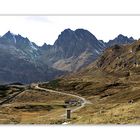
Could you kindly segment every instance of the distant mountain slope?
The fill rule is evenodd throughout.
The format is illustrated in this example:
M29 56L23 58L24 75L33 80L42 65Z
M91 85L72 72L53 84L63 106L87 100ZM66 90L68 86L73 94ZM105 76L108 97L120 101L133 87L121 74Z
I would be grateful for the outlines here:
M100 41L98 41L96 37L88 31L83 29L78 29L74 31L70 29L67 29L62 32L61 33L58 38L55 42L53 46L52 46L47 50L45 55L42 57L47 63L48 64L54 68L61 70L68 71L76 71L89 64L95 60L101 53L105 48L105 44Z
M62 74L63 72L56 70L52 68L48 67L48 65L38 60L39 55L41 54L41 50L39 48L35 43L31 42L30 42L28 38L25 38L20 35L16 35L12 34L10 31L0 38L0 83L18 82L27 83L50 80Z
M32 42L27 38L25 38L20 35L15 35L9 31L7 33L0 38L0 44L7 46L14 46L16 50L19 50L22 54L23 55L27 58L34 60L39 54L39 48L36 44ZM7 48L8 50L8 47Z
M134 41L133 37L128 38L128 37L121 34L119 35L115 38L113 40L109 40L106 44L105 42L106 47L110 47L117 44L117 45L130 44L134 42L135 40Z

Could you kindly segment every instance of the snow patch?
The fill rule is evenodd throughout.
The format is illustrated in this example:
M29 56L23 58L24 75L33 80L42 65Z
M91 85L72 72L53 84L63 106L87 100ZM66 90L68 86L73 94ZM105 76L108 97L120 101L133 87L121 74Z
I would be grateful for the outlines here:
M98 54L100 54L100 52L96 50L94 51Z
M14 41L14 42L16 45L16 41L15 34L14 34L10 32Z
M105 44L101 41L99 39L100 44L98 45L102 48L105 47Z
M34 43L30 42L30 47L35 50L37 50L37 48L32 44Z
M14 35L13 36L14 42L16 45L16 39Z

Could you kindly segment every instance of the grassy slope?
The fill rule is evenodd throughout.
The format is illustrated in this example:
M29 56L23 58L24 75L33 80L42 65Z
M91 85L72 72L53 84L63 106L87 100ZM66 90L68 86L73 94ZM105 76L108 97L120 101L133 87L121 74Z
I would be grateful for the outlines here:
M90 123L95 124L95 123L99 124L103 123L104 124L108 123L119 124L131 123L138 124L140 123L140 112L139 108L140 104L140 66L135 66L135 60L139 65L140 61L140 41L139 41L127 46L115 46L106 50L100 58L93 64L79 72L74 74L72 74L50 82L49 84L42 84L41 86L45 88L51 88L57 90L62 90L83 96L92 102L92 104L88 105L84 108L74 113L73 115L76 119L72 123L85 124Z
M15 98L10 101L10 102L0 106L0 123L3 124L10 124L12 123L17 124L15 123L22 124L54 124L61 123L65 121L65 117L60 116L65 113L66 109L64 102L66 99L70 99L71 98L70 96L60 95L55 93L51 93L38 90L31 89L27 89L26 91L20 94ZM9 90L14 90L11 88L9 88ZM8 91L6 90L7 91L2 91L4 92ZM1 100L3 99L2 97Z

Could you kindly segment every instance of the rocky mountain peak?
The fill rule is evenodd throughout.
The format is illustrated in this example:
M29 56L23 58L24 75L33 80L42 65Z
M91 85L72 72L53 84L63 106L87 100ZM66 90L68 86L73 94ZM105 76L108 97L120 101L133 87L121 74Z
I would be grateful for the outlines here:
M109 40L106 44L105 42L106 46L106 47L110 47L116 44L121 45L126 44L130 44L134 42L135 41L131 36L130 38L121 34L120 33L117 37L111 40Z
M76 28L75 33L81 37L83 37L87 36L87 38L90 37L92 37L96 39L96 38L92 33L87 30L83 29L79 28L81 29L77 29Z
M47 47L48 46L45 42L41 47Z
M131 40L134 41L133 37L130 37L130 38L121 34L120 34L115 38L122 41L130 42Z
M46 52L46 54L44 58L46 57L47 63L49 63L51 67L55 68L60 70L73 71L77 70L87 65L96 59L105 48L105 44L104 43L99 41L94 35L87 30L83 29L77 29L74 31L70 29L65 29L65 30L61 32L61 33L58 37L53 46L49 47L48 52Z
M121 34L120 34L116 37L120 39L126 38L127 37Z
M9 31L1 37L0 40L2 43L10 43L8 44L12 43L10 44L16 44L16 39L14 34Z

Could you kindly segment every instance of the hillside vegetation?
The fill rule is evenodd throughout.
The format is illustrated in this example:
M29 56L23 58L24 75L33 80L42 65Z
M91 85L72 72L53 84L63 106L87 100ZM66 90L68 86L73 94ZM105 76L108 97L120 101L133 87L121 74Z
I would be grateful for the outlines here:
M140 65L139 67L140 61L140 40L139 40L129 45L116 45L110 48L107 48L100 58L86 68L79 72L63 77L51 82L42 84L40 85L45 88L49 88L57 90L62 90L83 96L92 102L92 104L90 104L78 111L73 114L77 119L73 121L73 123L88 124L86 123L93 124L104 124L108 123L119 124L126 124L130 123L139 124L140 122L140 112L139 108L140 104Z

